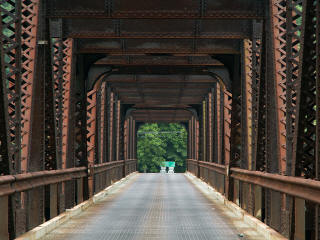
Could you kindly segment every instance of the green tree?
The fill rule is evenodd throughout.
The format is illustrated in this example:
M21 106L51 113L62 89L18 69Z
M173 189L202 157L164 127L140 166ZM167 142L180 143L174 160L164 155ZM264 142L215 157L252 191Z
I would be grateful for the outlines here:
M185 162L186 164L187 152L187 132L183 126L179 124L175 124L171 123L172 124L159 124L160 129L164 132L166 133L163 138L166 142L166 152L164 158L168 161L174 161L176 164L175 171L178 172L185 172L186 167Z
M161 138L159 134L160 130L157 124L145 124L139 129L138 134L138 142L137 151L139 163L138 161L138 167L140 172L158 172L161 162L164 160L163 157L165 153L166 144Z
M138 134L138 151L137 149L139 164L139 172L159 172L161 161L172 161L176 162L175 172L185 172L186 167L185 162L187 155L187 132L183 126L179 124L167 124L162 123L158 124L146 124L140 127Z

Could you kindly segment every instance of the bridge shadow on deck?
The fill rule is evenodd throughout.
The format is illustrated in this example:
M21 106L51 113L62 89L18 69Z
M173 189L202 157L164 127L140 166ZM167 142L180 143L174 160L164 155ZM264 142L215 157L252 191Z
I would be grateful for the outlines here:
M98 240L153 239L165 240L166 239L174 240L185 239L224 239L228 240L243 239L252 239L256 240L265 239L244 224L239 225L235 224L236 217L231 216L227 217L223 206L211 201L194 186L187 178L184 174L138 174L126 183L116 187L104 198L79 215L70 220L44 237L43 240L60 240L65 239L76 240ZM245 232L244 237L239 237L240 232Z

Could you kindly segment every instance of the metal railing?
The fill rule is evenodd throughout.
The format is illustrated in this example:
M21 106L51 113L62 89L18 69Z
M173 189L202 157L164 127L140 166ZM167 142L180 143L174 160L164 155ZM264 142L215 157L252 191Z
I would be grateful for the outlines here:
M58 215L64 212L66 208L71 208L90 198L95 193L99 192L110 185L131 173L136 171L137 159L130 159L128 160L115 161L97 164L90 168L84 167L80 167L47 171L33 172L15 175L10 175L0 176L0 210L1 214L0 219L0 239L8 239L15 235L16 229L19 228L19 232L25 232ZM36 194L37 198L33 198L33 202L29 202L28 194ZM13 218L19 218L19 221L13 221ZM32 219L37 219L37 221L32 221Z
M309 226L305 225L301 219L304 219L306 205L312 206L317 212L320 204L320 181L298 177L287 176L257 171L253 171L237 168L229 168L228 166L211 162L200 161L192 159L187 159L187 170L194 175L206 182L223 195L229 200L233 202L253 216L259 219L277 231L282 232L281 222L285 219L294 218L290 221L296 221L295 228L295 234L304 235L306 231L310 231ZM286 202L287 209L280 209L280 202ZM318 231L317 227L311 231ZM293 216L290 214L294 212Z
M221 175L226 178L237 180L247 183L252 184L296 197L316 203L320 205L320 181L313 180L300 177L285 176L283 175L268 173L258 171L254 171L246 170L238 168L232 168L228 169L225 165L223 165L211 162L200 161L188 159L188 163L191 168L189 171L204 180L209 181L208 177L208 173L204 173L203 168L214 172ZM198 172L193 170L198 166L199 168L200 176L198 176Z

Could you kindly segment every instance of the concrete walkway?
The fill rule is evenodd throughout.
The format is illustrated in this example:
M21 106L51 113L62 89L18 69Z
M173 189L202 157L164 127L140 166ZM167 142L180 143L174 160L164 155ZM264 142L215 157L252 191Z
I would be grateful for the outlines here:
M79 215L73 218L46 236L44 240L54 239L59 240L63 239L74 240L128 240L134 239L139 240L143 239L150 240L156 239L163 240L172 240L193 239L197 240L216 239L224 240L247 239L264 239L246 226L236 226L232 218L223 213L223 209L213 202L208 200L183 174L139 174L136 178L120 189L109 195ZM252 232L251 236L246 234L243 238L238 236L241 231Z

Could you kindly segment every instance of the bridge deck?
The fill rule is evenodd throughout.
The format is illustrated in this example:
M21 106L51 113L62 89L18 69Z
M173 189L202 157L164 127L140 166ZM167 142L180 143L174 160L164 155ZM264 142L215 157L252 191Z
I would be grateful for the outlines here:
M201 240L210 239L224 239L228 240L239 239L238 232L251 232L251 237L246 234L242 239L264 239L252 231L246 225L238 226L234 223L235 217L227 217L222 207L209 200L192 184L188 180L183 174L139 174L135 179L112 193L87 210L52 232L43 239L47 240L52 239L58 240L62 239L75 240L98 240L102 239L107 240L146 239L150 240L155 239L163 240L168 239L176 240L183 239L197 239Z

